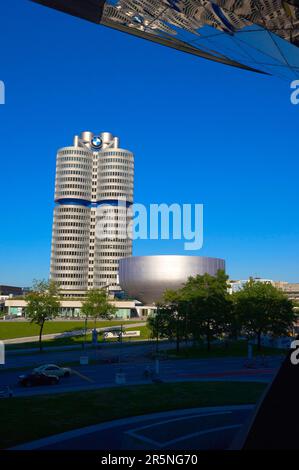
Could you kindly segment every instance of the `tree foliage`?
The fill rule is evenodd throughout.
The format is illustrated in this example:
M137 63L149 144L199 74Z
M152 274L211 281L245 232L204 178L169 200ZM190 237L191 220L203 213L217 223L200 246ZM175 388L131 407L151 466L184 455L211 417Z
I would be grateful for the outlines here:
M58 298L59 294L59 285L53 281L35 280L32 289L26 296L27 305L26 308L26 316L30 319L31 323L35 323L40 327L39 338L39 347L42 351L42 336L44 325L47 320L55 318L59 314L60 303Z
M109 297L105 289L92 289L87 292L86 297L82 304L81 312L88 318L93 318L96 325L96 321L98 318L111 320L117 309L114 306L109 300Z
M234 308L243 332L250 338L254 336L257 340L258 349L261 349L261 339L262 335L270 334L274 336L280 336L288 334L291 330L296 317L293 310L293 304L282 291L274 286L269 282L265 283L250 279L241 290L233 294Z
M220 269L215 277L208 274L199 275L189 279L183 288L183 296L191 305L191 320L194 339L205 337L208 349L210 349L211 341L226 331L229 322L229 318L231 304L227 289L227 282L228 276Z
M212 339L227 331L229 327L229 316L231 309L231 302L227 290L227 275L220 269L215 277L208 274L200 275L189 278L182 288L177 291L169 290L165 292L163 305L160 306L156 314L159 320L155 320L163 325L162 334L171 338L176 338L177 351L179 350L180 342L184 339L192 338L195 342L203 337L205 337L208 349L210 348ZM149 321L149 327L153 330L154 321Z
M209 350L213 340L223 336L236 338L245 334L248 338L256 337L259 349L261 345L261 338L263 334L269 334L275 336L281 336L289 333L296 318L293 309L293 304L282 291L274 287L271 283L267 283L251 280L238 292L232 295L228 294L228 276L220 269L215 277L207 274L190 277L180 290L175 291L169 290L165 292L163 302L158 306L157 313L148 319L148 325L154 337L175 339L177 352L183 339L196 341L204 339Z

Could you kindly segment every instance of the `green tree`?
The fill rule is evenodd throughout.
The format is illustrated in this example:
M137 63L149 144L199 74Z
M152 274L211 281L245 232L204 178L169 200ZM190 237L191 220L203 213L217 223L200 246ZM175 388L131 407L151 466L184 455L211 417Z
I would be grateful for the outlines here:
M59 289L58 284L53 281L40 280L40 281L35 280L31 291L27 294L25 298L27 302L26 313L27 318L29 318L31 322L36 324L40 327L39 334L39 348L42 352L42 336L44 325L47 320L55 318L58 315L60 306L59 297Z
M111 320L117 309L114 306L109 300L109 297L105 289L92 289L87 292L86 297L82 304L81 312L85 315L86 318L93 318L95 327L96 327L96 322L98 318Z
M170 323L171 321L172 312L169 306L163 305L164 304L159 304L155 313L149 316L147 320L147 325L150 331L150 336L156 340L156 351L158 351L158 343L160 339L165 338L170 338L172 334Z
M241 290L233 294L234 300L234 308L242 326L242 331L249 337L256 337L258 350L261 350L261 338L263 334L269 334L275 336L285 335L291 332L296 316L293 308L293 304L281 290L276 288L269 282L266 283L250 279Z
M159 308L155 316L149 323L150 329L154 332L159 330L160 337L176 338L176 350L179 351L180 344L183 339L187 340L191 338L196 342L204 336L209 350L211 346L212 339L220 335L221 333L228 332L230 327L231 299L228 293L227 277L224 272L219 270L216 276L212 276L207 274L190 277L183 287L177 291L167 290L164 294L164 302Z
M226 332L229 338L236 341L241 335L242 333L242 321L243 321L236 306L236 298L234 294L233 293L230 297L231 302L230 315L229 313L230 317L229 320L227 324Z
M190 330L190 302L184 296L184 292L182 288L178 290L166 290L164 294L164 300L167 314L168 318L168 324L167 328L169 337L171 339L175 339L176 343L176 351L179 352L180 346L182 340L187 340L189 336Z
M207 274L190 277L180 292L185 305L188 307L187 315L187 323L189 331L196 340L205 337L208 351L211 347L211 343L213 339L228 331L230 326L231 300L228 293L228 285L227 283L228 277L223 270L219 270L215 277Z

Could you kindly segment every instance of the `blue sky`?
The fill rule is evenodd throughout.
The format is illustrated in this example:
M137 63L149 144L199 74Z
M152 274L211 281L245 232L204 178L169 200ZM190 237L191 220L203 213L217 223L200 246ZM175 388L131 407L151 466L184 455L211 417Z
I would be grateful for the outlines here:
M33 278L48 278L50 253L56 149L71 143L73 135L84 130L109 131L120 136L122 145L135 152L135 201L142 203L204 203L204 248L187 254L221 257L226 259L228 272L233 279L256 275L280 280L299 281L298 153L297 146L299 106L291 105L289 83L276 78L253 74L207 61L175 51L53 11L25 0L15 0L1 4L0 35L1 39L0 78L6 84L6 104L0 108L1 203L0 258L0 284L30 285ZM183 241L147 241L135 241L133 254L183 254Z

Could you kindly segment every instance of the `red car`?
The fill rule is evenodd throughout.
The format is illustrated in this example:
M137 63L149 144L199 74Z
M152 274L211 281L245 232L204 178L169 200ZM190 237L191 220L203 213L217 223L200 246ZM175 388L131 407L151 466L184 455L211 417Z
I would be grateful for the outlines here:
M59 383L59 377L55 376L48 375L41 373L29 373L31 374L23 375L19 376L19 384L23 386L28 387L46 385L54 385Z

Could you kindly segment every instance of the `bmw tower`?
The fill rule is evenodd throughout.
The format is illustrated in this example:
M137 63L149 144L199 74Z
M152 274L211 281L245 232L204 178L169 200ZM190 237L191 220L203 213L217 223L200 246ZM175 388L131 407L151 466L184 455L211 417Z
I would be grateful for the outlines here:
M119 291L118 272L119 258L132 256L132 239L125 228L130 225L130 207L133 201L134 167L134 155L130 151L120 148L118 137L114 137L111 133L105 132L95 135L91 132L87 131L78 136L74 136L74 145L62 148L57 152L55 191L55 202L52 237L51 264L50 273L51 279L59 283L61 290L78 291L85 291L89 289L107 287L111 291Z

